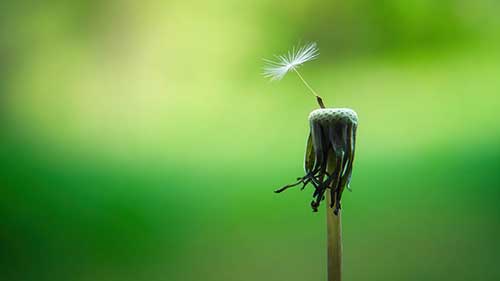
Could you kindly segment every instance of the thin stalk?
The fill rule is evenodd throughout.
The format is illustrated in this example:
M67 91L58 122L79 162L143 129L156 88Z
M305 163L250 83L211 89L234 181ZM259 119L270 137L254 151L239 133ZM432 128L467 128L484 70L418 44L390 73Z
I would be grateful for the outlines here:
M330 194L327 190L326 194L327 204L326 204L327 230L327 263L328 281L342 281L342 237L341 214L341 210L339 210L338 215L334 215L334 211L335 205L332 209L330 206L332 199ZM332 173L335 167L335 161L332 156L329 160L327 169L328 173Z
M306 81L302 76L296 69L297 68L293 67L293 71L295 72L305 85L316 98L318 103L321 108L325 108L325 106L322 100L322 99L312 88Z

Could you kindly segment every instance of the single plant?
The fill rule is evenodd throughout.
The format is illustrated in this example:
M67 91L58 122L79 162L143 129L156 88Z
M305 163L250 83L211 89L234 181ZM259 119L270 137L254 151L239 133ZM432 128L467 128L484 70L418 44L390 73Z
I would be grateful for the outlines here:
M299 48L294 48L286 55L276 56L277 61L265 60L267 64L264 69L264 75L272 80L280 80L290 71L295 72L305 85L315 97L320 107L309 114L310 131L307 141L304 165L305 175L298 178L297 182L284 186L274 192L279 193L289 188L302 184L301 190L310 184L314 187L313 198L311 206L316 213L321 202L327 197L327 255L328 281L342 281L342 245L341 222L341 198L345 187L349 190L353 166L358 118L354 110L347 108L325 108L322 98L314 91L297 70L305 62L316 59L319 54L316 43L311 43Z

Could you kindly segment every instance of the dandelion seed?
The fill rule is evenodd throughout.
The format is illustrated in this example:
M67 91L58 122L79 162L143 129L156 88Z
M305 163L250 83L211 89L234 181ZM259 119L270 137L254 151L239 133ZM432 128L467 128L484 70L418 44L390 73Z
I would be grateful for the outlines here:
M294 48L285 55L275 56L277 60L273 60L263 59L266 63L263 72L264 76L271 79L271 81L280 80L289 72L294 71L304 84L309 90L317 99L318 103L324 109L324 105L322 99L312 88L297 70L300 66L306 62L316 59L319 55L319 51L315 42L303 46L299 48Z
M281 80L288 72L292 70L296 70L299 66L306 62L313 60L317 58L319 54L318 49L316 43L311 43L304 46L297 49L297 51L295 47L285 55L275 56L277 60L264 60L267 64L264 69L263 75L273 80Z

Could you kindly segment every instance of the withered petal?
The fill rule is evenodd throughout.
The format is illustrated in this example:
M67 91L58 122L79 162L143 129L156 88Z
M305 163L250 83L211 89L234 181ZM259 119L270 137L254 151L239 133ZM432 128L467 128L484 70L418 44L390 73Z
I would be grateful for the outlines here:
M305 159L304 164L304 168L306 173L310 173L313 169L315 164L315 152L312 139L312 133L310 132L307 140L306 147Z

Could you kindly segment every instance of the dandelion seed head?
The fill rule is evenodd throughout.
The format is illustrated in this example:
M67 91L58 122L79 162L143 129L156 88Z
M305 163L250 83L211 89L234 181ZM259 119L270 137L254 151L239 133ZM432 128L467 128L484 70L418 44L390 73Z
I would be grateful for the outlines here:
M294 70L301 66L304 63L313 60L317 58L319 54L316 42L312 42L299 48L294 48L285 55L275 56L275 60L271 60L265 59L266 64L263 71L264 76L271 79L271 81L276 80L281 80L289 71Z

